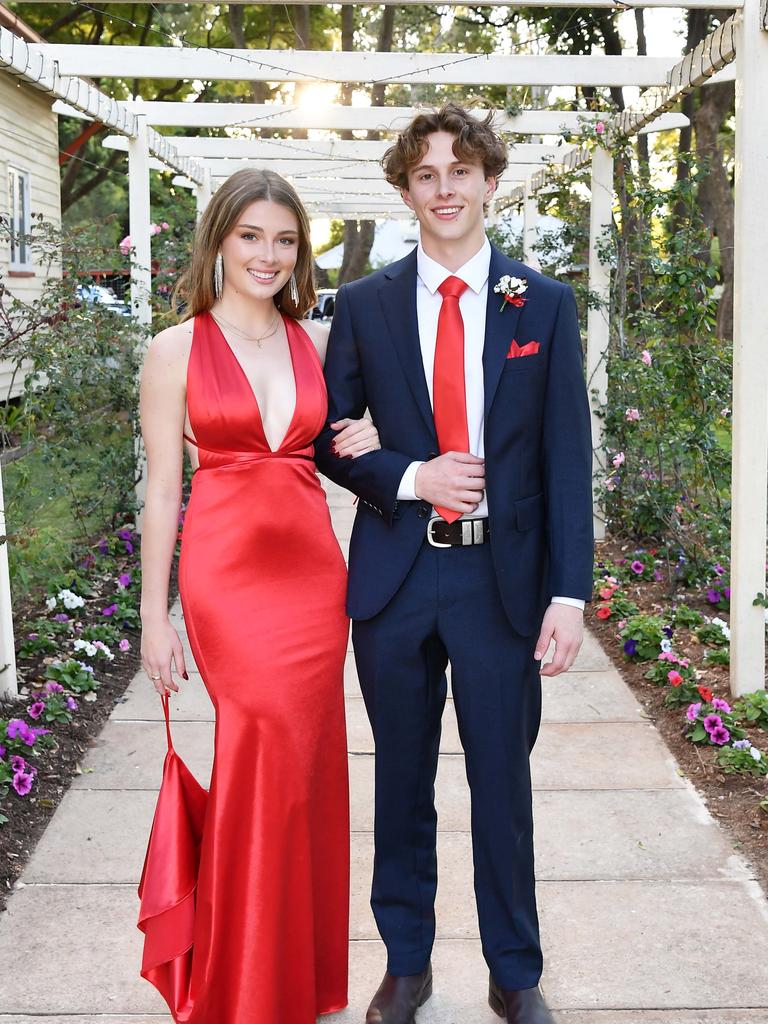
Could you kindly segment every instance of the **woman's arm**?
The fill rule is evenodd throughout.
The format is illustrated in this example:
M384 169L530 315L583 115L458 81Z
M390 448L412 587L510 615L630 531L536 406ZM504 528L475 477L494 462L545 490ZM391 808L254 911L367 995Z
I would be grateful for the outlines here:
M142 586L141 607L142 629L142 662L157 691L162 694L166 689L179 690L171 674L172 661L178 674L187 678L181 642L168 617L168 593L170 572L177 536L182 493L183 451L183 435L186 412L186 368L191 346L192 324L188 322L170 328L157 335L150 344L142 370L140 404L141 425L147 460L147 485L142 530Z

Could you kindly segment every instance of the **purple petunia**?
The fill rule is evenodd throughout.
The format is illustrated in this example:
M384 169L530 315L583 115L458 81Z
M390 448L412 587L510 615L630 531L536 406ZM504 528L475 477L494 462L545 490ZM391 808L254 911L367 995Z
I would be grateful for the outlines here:
M30 792L33 782L33 774L22 772L16 772L12 781L12 785L14 789L19 796L25 796Z
M28 713L31 718L37 719L41 716L45 709L46 704L42 701L35 701L28 709Z
M126 572L122 574L118 577L118 585L123 589L127 588L130 584L132 579L131 574Z
M58 692L63 692L64 689L62 685L57 682L53 681L48 681L45 685L44 689L47 694Z
M717 698L713 698L712 705L715 709L719 711L727 714L731 712L731 708L729 704L724 700Z
M634 560L630 566L631 571L640 576L644 571L645 567L643 563L638 560Z
M724 587L723 595L726 600L730 600L731 594L731 589L730 587L726 587L725 589Z
M28 766L24 758L19 755L14 755L11 759L11 768L14 773L27 771Z
M36 738L32 729L21 719L16 718L9 720L6 731L9 739L19 739L27 745L30 746L34 744Z
M88 553L80 564L80 566L83 570L87 570L93 567L95 563L95 559L94 554Z
M707 732L711 733L714 729L722 727L722 721L719 715L711 714L704 717L703 724Z
M714 571L717 576L721 576L725 574L725 570L723 566L718 562L714 567Z
M69 621L69 616L65 613L57 613L54 617L54 621L62 623Z
M107 538L102 538L99 542L97 546L98 550L101 554L107 554L109 551L109 544Z
M732 745L734 749L740 750L749 749L752 745L750 740L746 738L738 740L736 740Z
M78 710L78 704L75 698L71 696L68 696L66 702L67 708L72 711Z
M626 640L623 646L624 651L627 656L631 657L635 655L637 648L637 641L631 638Z
M662 631L667 638L672 639L674 632L673 627L669 625L662 626Z
M114 603L104 608L103 607L101 614L104 616L109 617L113 615L117 610L118 605Z
M709 738L712 743L718 745L725 745L730 740L730 732L723 726L721 725L710 731Z
M720 591L714 588L709 588L707 591L706 596L708 603L716 604L720 602L722 598L722 595Z
M696 721L700 712L702 706L701 702L697 702L689 705L686 712L686 716L688 720L692 722Z
M7 748L4 746L0 745L0 759L4 758L7 752Z
M122 638L119 642L118 647L121 652L127 652L130 648L130 641L126 638Z

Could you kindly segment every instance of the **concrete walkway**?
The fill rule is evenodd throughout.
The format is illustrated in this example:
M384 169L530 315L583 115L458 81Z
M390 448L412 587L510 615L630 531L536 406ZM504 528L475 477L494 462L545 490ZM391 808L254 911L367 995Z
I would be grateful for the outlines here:
M762 891L720 830L594 639L589 636L573 673L545 683L544 722L534 756L538 891L546 964L543 986L560 1024L768 1024L768 916ZM115 710L44 835L0 924L0 1024L169 1024L156 991L139 978L140 936L136 928L136 888L160 777L164 740L159 701L141 673ZM468 795L453 708L448 700L438 778L440 878L434 997L419 1015L419 1024L490 1024L498 1020L486 1006L487 972L481 957L472 888ZM372 847L373 745L350 654L345 675L352 798L352 889L351 1002L348 1010L328 1018L329 1024L360 1024L385 963L368 902ZM213 711L198 675L193 674L180 697L173 700L174 736L181 754L203 782L210 768ZM349 494L331 488L330 497L338 538L346 545L354 514ZM173 618L184 627L177 606Z

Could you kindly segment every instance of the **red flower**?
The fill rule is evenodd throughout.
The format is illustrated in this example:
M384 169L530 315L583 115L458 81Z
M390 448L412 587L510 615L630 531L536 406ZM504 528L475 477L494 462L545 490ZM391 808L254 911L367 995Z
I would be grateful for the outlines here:
M520 308L524 306L528 299L521 296L514 296L510 297L505 295L504 301L515 307Z
M706 686L701 685L697 687L698 694L707 702L711 702L713 696L713 692Z
M667 677L670 683L674 687L680 686L683 681L683 677L679 672L675 670L670 670Z
M605 586L599 590L599 596L604 600L609 600L617 588L610 586Z
M601 605L598 609L596 613L597 617L603 620L607 620L611 615L611 610L610 606L606 605Z

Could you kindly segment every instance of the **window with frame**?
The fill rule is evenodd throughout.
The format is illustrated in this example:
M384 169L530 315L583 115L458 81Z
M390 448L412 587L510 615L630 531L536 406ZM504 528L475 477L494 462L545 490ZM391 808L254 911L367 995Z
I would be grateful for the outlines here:
M10 245L10 267L18 269L28 269L31 265L31 255L26 237L30 231L30 177L29 172L9 166L8 173L9 215L11 236Z

